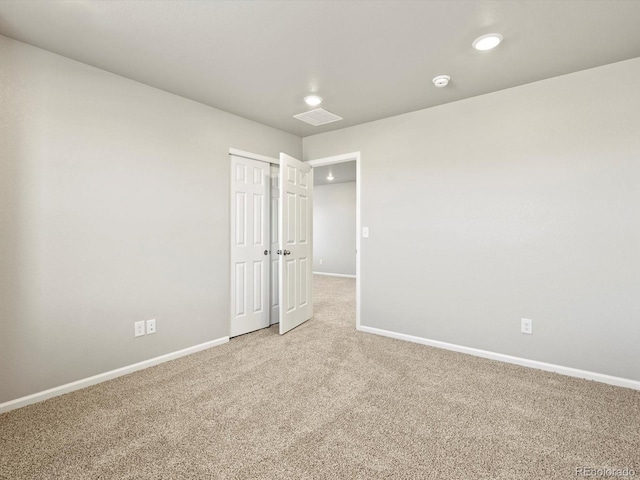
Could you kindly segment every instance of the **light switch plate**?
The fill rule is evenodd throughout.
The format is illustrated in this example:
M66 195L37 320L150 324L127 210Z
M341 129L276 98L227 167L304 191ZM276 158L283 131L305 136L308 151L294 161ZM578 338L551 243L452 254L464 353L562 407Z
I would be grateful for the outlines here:
M369 227L363 227L362 230L362 237L365 238L369 238Z

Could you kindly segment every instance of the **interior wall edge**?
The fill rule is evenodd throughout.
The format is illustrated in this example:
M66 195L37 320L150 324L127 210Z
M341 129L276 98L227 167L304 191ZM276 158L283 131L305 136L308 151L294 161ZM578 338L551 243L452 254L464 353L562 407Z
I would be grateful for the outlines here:
M214 340L142 361L137 363L102 373L42 391L5 402L0 404L0 414L36 403L107 381L154 366L211 348L227 343L230 337L226 336Z
M335 273L314 271L313 274L316 275L331 276L336 277L353 278L357 278L357 276L356 275L346 274Z
M640 381L584 370L503 354L449 343L406 334L362 325L356 329L362 332L386 337L466 354L474 356L502 362L555 373L571 377L579 378L640 391Z

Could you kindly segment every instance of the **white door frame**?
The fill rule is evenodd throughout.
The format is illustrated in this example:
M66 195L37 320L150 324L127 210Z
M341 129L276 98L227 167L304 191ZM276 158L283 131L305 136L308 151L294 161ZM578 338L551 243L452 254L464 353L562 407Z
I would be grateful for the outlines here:
M279 165L280 163L279 159L249 152L234 148L229 148L229 155L233 155L245 158L261 161L273 164Z
M227 328L230 335L231 331L232 320L234 316L234 306L231 300L233 294L231 290L235 287L231 281L232 277L231 270L233 266L231 262L232 256L232 234L231 225L233 213L233 200L232 196L233 186L232 184L233 180L232 171L229 174L229 212L230 212L228 225L229 231L229 259L228 268L229 290L229 309L228 324ZM279 165L279 159L249 152L234 148L229 148L229 165L231 165L231 155L265 162L271 164ZM269 283L271 284L271 279L269 279Z
M313 167L321 166L352 161L356 161L356 329L360 331L361 323L361 283L360 279L361 253L361 184L360 167L361 153L359 151L322 158L306 161Z
M361 325L361 239L361 168L360 162L362 154L358 151L349 153L315 159L307 161L312 167L341 163L352 161L356 161L356 329L360 331ZM234 148L229 148L229 154L279 165L280 163L279 159L249 152ZM228 327L230 331L233 306L230 303ZM231 257L229 260L229 280L231 277L230 273L231 265ZM231 282L229 282L229 298L231 298ZM231 248L231 235L229 235L229 252ZM229 187L231 192L231 175L229 175ZM229 232L231 227L231 218L229 218Z

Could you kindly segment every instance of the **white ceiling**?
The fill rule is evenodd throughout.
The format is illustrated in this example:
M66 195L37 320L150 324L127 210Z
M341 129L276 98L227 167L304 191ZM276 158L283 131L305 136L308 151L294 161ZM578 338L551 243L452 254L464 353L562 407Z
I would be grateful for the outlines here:
M314 186L341 183L352 182L356 182L356 162L354 161L340 163L322 166L314 167ZM326 178L330 172L333 176L334 180L330 181Z
M144 83L301 136L305 136L450 102L563 74L640 56L640 1L626 0L410 1L89 1L26 1L0 0L0 34L31 44ZM292 115L309 109L301 99L310 92L318 92L325 100L321 107L342 116L345 120L317 128L292 119ZM478 35L496 31L504 34L505 42L493 51L477 52L470 45ZM448 74L453 78L448 88L436 89L430 80L438 74Z

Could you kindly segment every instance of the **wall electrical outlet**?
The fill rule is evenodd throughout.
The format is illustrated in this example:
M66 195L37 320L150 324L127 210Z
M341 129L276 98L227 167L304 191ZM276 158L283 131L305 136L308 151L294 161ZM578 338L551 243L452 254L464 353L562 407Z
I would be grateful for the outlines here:
M143 321L138 321L134 323L134 336L137 337L145 335L145 322Z
M156 321L155 319L151 319L146 321L146 333L147 335L156 333Z
M532 320L530 319L523 319L525 318L521 319L521 333L531 335L532 333Z
M319 264L322 265L323 263L323 259L319 259Z

